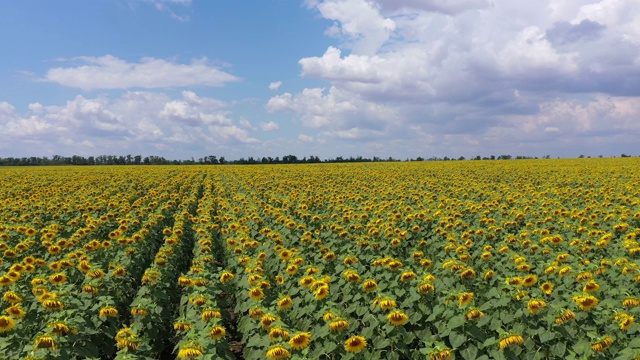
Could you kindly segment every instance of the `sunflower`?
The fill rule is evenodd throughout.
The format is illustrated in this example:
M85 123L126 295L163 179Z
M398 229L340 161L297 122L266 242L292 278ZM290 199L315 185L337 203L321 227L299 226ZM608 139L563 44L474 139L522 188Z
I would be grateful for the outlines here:
M419 284L417 288L419 294L425 294L436 291L434 285L428 282L424 282L420 284Z
M327 286L321 286L317 288L314 293L314 296L316 300L321 300L326 298L329 294L329 287Z
M613 342L613 338L609 337L611 336L607 336L594 343L592 343L591 347L592 351L597 352L604 352Z
M311 276L305 276L301 278L299 282L299 285L305 287L309 287L311 284L315 282L315 278Z
M268 329L272 323L279 320L278 318L272 315L268 314L264 314L261 318L261 325L264 330Z
M5 309L5 312L10 316L14 318L19 319L25 316L27 314L26 313L22 308L20 304L16 304L14 305L9 307Z
M367 342L365 338L361 336L353 336L348 339L344 342L344 347L347 352L351 352L356 353L361 351L367 346Z
M290 334L288 330L278 327L275 326L271 328L269 332L269 336L271 341L274 342L279 338L285 341L288 340Z
M397 305L396 301L392 299L381 299L378 303L382 310L388 310L396 307Z
M630 298L625 298L622 303L625 308L631 308L636 307L640 305L640 300L636 298L634 298L628 297Z
M34 340L34 344L35 344L37 348L47 348L56 349L57 346L53 338L49 335L42 335L40 336Z
M6 292L5 292L2 299L7 302L14 304L22 302L23 300L18 294L13 291L8 291Z
M554 286L553 284L549 282L544 282L540 287L540 288L546 295L550 295L554 288Z
M293 305L293 301L291 297L290 296L286 296L277 301L277 305L280 310L283 310L288 309Z
M400 281L403 282L409 281L414 279L418 276L417 275L415 272L409 270L409 271L403 271L400 277Z
M555 318L555 322L558 326L565 323L576 318L576 314L572 311L568 309L566 309L560 315Z
M589 293L596 292L600 290L600 286L593 280L591 280L587 282L584 287L583 290L585 293Z
M254 287L249 290L249 296L251 299L258 300L262 299L264 297L264 293L260 287Z
M47 310L52 311L62 311L63 309L63 305L61 301L54 299L46 299L41 302L42 306Z
M67 281L68 278L66 274L62 273L57 273L50 276L49 279L52 284L57 286L62 284Z
M4 275L2 276L0 276L0 286L7 286L12 284L16 281L14 279L8 276Z
M0 316L0 333L2 333L10 331L15 327L15 322L13 318L8 316Z
M65 336L69 333L77 334L77 330L69 328L69 326L62 322L53 322L55 323L51 323L47 324L47 327L49 327L53 328L52 332L60 336Z
M432 360L449 360L451 357L451 353L450 349L445 349L441 350L434 350L433 352L429 353L429 359Z
M625 331L627 330L633 325L634 321L634 317L632 316L626 316L620 321L619 326L621 330Z
M204 321L208 321L217 318L217 319L221 319L222 317L221 313L217 310L213 309L207 309L203 311L201 315L201 319Z
M114 307L108 306L106 307L102 307L99 312L99 316L102 317L116 317L118 314L118 310Z
M408 320L408 316L403 312L399 310L394 310L388 314L387 318L389 322L390 323L395 326L400 326L405 324Z
M488 280L492 278L495 274L495 271L493 270L487 270L483 276L484 280Z
M530 287L536 284L538 280L537 276L532 274L528 275L523 279L523 280L522 284L527 287Z
M329 311L327 311L323 316L323 321L327 322L337 318L337 316L333 313Z
M285 348L281 346L277 345L268 349L266 353L266 357L270 359L274 359L276 360L289 358L291 355L289 351Z
M500 349L504 349L510 346L515 345L519 345L523 344L524 340L523 337L518 334L506 334L506 335L502 337L499 343L499 345Z
M182 321L179 321L173 324L175 325L173 326L174 330L179 331L189 331L192 327L190 323Z
M538 299L530 299L527 305L527 307L528 311L532 314L536 314L538 311L547 306L547 304L544 300Z
M249 315L252 319L256 319L261 317L264 315L264 311L260 308L256 307L257 308L250 308L249 311Z
M573 301L577 304L580 309L584 311L588 311L592 309L597 305L598 305L599 300L595 297L590 295L585 295L587 296L577 296L573 297Z
M363 282L362 287L363 291L368 292L369 292L373 291L377 289L378 285L374 279L368 279Z
M348 328L349 324L348 320L344 319L335 319L330 322L329 325L330 330L334 332L340 332Z
M469 305L468 304L473 300L474 294L475 293L469 292L463 292L465 293L461 293L458 297L459 306Z
M470 310L465 314L465 318L468 320L471 320L483 317L485 316L484 313L477 308L475 308Z
M311 334L308 332L299 332L292 336L290 340L289 339L289 344L293 349L297 350L301 350L305 348L309 345L311 338Z
M217 340L225 336L226 335L226 331L224 327L220 326L214 326L209 332L209 337L210 337L215 340Z
M183 347L181 347L178 353L177 358L182 359L190 359L199 357L203 355L204 353L204 349L200 346L196 344L190 344Z

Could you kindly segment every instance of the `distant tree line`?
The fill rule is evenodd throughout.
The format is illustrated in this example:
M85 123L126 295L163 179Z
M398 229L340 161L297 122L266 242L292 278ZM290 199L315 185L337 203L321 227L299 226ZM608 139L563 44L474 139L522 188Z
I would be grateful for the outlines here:
M384 158L377 157L367 158L360 156L347 158L340 156L322 160L317 156L312 155L308 157L299 158L294 155L286 155L282 157L251 157L234 160L228 160L221 156L209 155L197 159L192 158L187 160L168 160L160 156L147 156L137 155L133 156L129 154L124 156L109 155L91 156L87 157L76 155L69 157L54 155L50 158L46 157L14 157L0 158L0 166L34 166L57 165L194 165L198 164L203 165L248 164L294 164L317 163L352 163L375 162L422 161L456 161L467 160L463 155L457 158L451 157L431 157L426 159L421 157L413 158L408 158L404 160L396 159L392 157ZM497 156L493 155L487 157L476 156L469 160L506 160L537 159L539 157L502 155ZM542 159L550 159L550 155L545 155ZM630 157L631 155L623 154L619 157ZM580 159L585 157L581 154ZM604 157L599 154L599 158Z

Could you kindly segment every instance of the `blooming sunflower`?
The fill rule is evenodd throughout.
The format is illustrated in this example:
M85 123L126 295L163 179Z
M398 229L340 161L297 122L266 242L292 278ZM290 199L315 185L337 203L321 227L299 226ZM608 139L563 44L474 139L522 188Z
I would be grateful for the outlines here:
M613 343L613 339L609 336L605 336L605 337L594 343L592 343L591 347L592 351L597 352L603 352Z
M634 321L634 317L632 316L626 316L620 321L619 326L621 330L626 331L633 325Z
M394 310L388 314L387 318L389 322L390 323L395 326L400 326L405 324L408 320L408 316L403 312L399 310Z
M554 286L553 284L549 282L544 282L540 287L540 288L546 295L550 295L553 290Z
M182 359L190 359L199 357L203 355L204 353L204 349L200 346L196 344L188 344L187 346L181 347L178 353L177 358Z
M510 346L515 345L519 345L523 344L524 340L522 336L518 334L508 334L504 336L500 339L499 345L500 349L504 349Z
M341 319L335 319L330 322L329 325L330 330L334 332L340 332L348 328L349 324L348 320L339 318Z
M249 296L251 299L258 300L262 299L264 297L264 293L260 287L254 287L249 290Z
M535 314L542 309L547 306L547 304L544 300L538 299L530 299L527 305L528 310L531 314Z
M2 333L10 331L15 327L15 322L13 318L8 316L0 316L0 333Z
M527 287L531 287L531 286L535 285L538 280L537 276L532 274L528 275L523 279L523 285Z
M57 345L54 340L50 335L41 335L34 340L34 343L38 349L39 348L46 349L44 348L56 349Z
M316 300L321 300L326 298L329 294L329 287L327 286L321 286L317 288L314 293L314 296Z
M109 306L107 307L102 307L99 312L99 316L102 317L114 317L118 315L118 310L114 307Z
M281 346L277 345L272 347L271 347L267 350L266 355L267 358L276 360L289 358L291 355L289 351L285 348Z
M361 351L367 346L367 342L365 338L361 336L353 336L348 339L344 342L344 347L347 352L351 352L356 353Z
M450 349L444 349L442 350L435 350L429 354L429 359L432 360L449 360L451 357L451 353Z
M468 320L471 320L483 317L485 316L484 313L477 308L475 308L470 310L465 314L465 318Z
M311 338L311 334L308 332L299 332L292 336L290 340L289 339L289 344L293 349L297 350L301 350L305 348L309 345Z
M16 304L12 306L5 309L5 312L9 314L9 316L13 317L14 318L19 319L25 316L27 314L26 313L22 308L20 304Z
M277 301L277 305L280 310L283 310L288 309L293 305L293 301L291 297L290 296L286 296Z
M461 293L458 297L459 306L469 305L468 304L473 300L474 294L475 293L469 292L463 292L465 293Z
M226 335L226 331L224 327L220 326L214 326L210 331L208 336L215 340L219 339L225 336Z
M362 287L363 291L368 292L369 292L373 291L377 289L378 285L374 279L368 279L363 282Z
M560 315L555 318L555 322L558 326L565 323L576 318L576 314L572 311L568 309L565 309Z
M573 297L573 301L577 304L580 309L584 311L588 311L594 308L598 303L599 302L597 298L593 296L589 295L584 295L586 296L575 296Z

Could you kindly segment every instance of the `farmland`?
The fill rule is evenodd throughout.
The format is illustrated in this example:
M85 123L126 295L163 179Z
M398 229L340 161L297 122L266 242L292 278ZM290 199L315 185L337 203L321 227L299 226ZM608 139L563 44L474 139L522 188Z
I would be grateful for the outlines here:
M582 359L640 358L640 326L634 321L640 312L640 161L636 158L594 159L239 166L136 166L0 168L0 311L0 352L8 359L237 359Z

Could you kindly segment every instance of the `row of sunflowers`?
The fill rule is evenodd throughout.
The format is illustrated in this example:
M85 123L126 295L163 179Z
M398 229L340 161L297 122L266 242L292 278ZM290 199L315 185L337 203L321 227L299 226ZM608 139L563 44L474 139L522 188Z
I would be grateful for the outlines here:
M3 313L0 317L0 351L13 359L143 359L171 358L226 359L491 359L640 358L639 325L634 321L640 310L640 191L637 158L518 161L271 166L78 168L73 167L2 169L0 197L0 281Z

